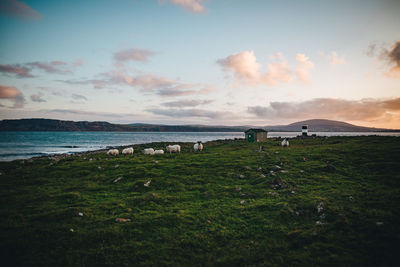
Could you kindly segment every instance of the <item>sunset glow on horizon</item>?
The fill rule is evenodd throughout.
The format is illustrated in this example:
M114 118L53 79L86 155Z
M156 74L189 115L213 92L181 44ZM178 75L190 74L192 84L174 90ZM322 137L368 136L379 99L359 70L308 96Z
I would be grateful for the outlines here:
M195 124L214 125L281 125L309 119L326 119L342 121L362 126L400 129L400 1L393 0L373 1L316 1L162 0L39 1L4 0L0 5L0 119L43 118L69 120L105 121L119 123Z

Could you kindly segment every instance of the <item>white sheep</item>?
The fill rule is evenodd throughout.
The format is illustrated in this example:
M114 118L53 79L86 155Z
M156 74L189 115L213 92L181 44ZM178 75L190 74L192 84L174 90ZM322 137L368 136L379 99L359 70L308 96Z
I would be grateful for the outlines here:
M119 150L117 149L110 149L107 153L107 155L111 155L115 156L119 155Z
M122 150L122 154L127 155L133 155L134 151L135 150L131 147L127 148L126 148Z
M175 152L173 153L179 152L180 154L181 150L181 146L176 144L174 145L168 145L166 148L166 150L170 153Z
M202 151L203 149L203 143L202 145L201 141L197 141L199 142L195 143L193 147L194 151Z
M156 150L154 151L154 155L159 155L164 154L164 150L160 149L162 150Z
M284 147L289 147L289 142L286 138L281 142L281 146Z
M143 153L146 155L154 155L155 152L153 148L147 148L143 150Z

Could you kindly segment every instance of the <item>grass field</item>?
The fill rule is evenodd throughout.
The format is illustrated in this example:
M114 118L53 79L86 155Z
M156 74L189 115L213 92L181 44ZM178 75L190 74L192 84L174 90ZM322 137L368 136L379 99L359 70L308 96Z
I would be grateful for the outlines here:
M243 141L215 141L206 143L204 151L197 153L191 151L192 143L182 143L182 153L151 156L140 154L145 145L135 145L135 155L113 157L99 152L56 159L47 158L0 163L1 217L1 261L7 265L64 266L151 265L196 266L200 265L249 266L253 265L284 266L397 266L400 240L400 137L331 137L331 138L290 139L290 148L283 148L273 139L264 144L264 152L259 151L259 144L250 144ZM166 144L154 143L146 147L162 148ZM116 218L131 219L126 222L117 222Z

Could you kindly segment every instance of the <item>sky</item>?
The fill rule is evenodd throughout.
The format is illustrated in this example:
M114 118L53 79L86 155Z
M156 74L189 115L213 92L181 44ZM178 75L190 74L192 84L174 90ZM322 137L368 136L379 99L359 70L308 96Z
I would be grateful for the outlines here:
M1 0L0 8L0 119L43 118L70 120L106 121L120 123L194 124L215 125L280 125L308 119L333 119L364 126L400 129L400 0L339 0L335 1L315 0L300 1L236 0L99 0L39 1Z

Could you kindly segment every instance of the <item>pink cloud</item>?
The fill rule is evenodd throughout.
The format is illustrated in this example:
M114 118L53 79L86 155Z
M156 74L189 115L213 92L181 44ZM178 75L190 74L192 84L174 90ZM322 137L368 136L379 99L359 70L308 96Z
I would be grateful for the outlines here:
M314 65L309 59L306 55L302 54L297 54L296 56L296 60L299 64L299 65L296 70L296 75L298 79L299 80L303 83L305 84L309 84L310 82L310 76L309 72L314 66Z
M306 101L298 102L270 102L268 106L256 106L248 107L248 112L259 117L263 117L271 119L289 119L293 120L319 118L352 121L368 121L393 119L400 120L400 98L391 99L387 100L373 99L349 100L333 98L317 98Z
M14 104L13 108L22 108L24 104L25 100L23 95L16 87L10 86L6 86L0 85L0 99L6 99L11 101L15 103Z
M202 3L206 1L202 0L169 0L172 3L172 4L177 5L188 11L192 12L193 13L203 13L205 12L205 8L203 4ZM159 3L165 3L167 0L159 0Z
M35 20L38 19L42 18L42 15L38 12L23 2L16 0L2 0L0 3L0 12L6 15L10 16L14 16L22 18Z
M221 66L227 70L233 70L237 78L242 79L246 79L253 80L258 79L260 75L259 71L262 65L257 62L253 51L246 51L235 54L229 56L224 59L221 59L217 61Z
M292 79L292 72L290 66L286 61L283 55L279 53L270 57L270 58L274 60L278 60L279 61L267 64L267 71L264 73L261 72L262 65L259 63L257 61L253 51L245 51L235 54L231 55L223 59L218 60L217 63L221 65L225 71L233 72L234 76L237 81L242 82L248 83L252 85L278 85L282 83L289 83Z

